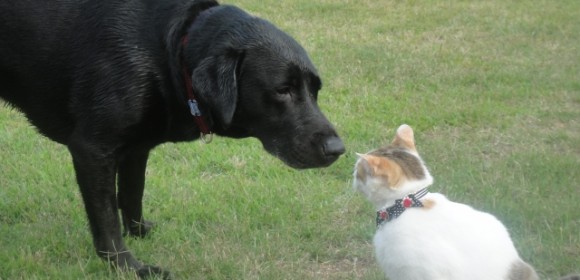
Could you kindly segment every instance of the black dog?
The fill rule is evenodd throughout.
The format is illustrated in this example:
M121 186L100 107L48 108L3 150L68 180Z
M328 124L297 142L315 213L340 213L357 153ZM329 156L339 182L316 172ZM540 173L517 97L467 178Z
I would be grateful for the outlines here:
M189 141L214 134L234 138L257 137L266 150L294 168L308 168L329 166L344 152L344 145L317 105L317 94L321 87L319 76L303 48L290 37L266 21L252 16L233 6L219 6L215 1L167 0L95 0L79 1L57 0L0 1L0 96L10 104L20 109L42 134L67 146L71 154L98 255L118 267L134 269L142 276L151 274L168 275L154 266L144 265L131 255L123 242L118 210L120 209L125 232L134 236L145 236L152 225L142 217L142 200L146 165L149 151L157 145L169 141Z

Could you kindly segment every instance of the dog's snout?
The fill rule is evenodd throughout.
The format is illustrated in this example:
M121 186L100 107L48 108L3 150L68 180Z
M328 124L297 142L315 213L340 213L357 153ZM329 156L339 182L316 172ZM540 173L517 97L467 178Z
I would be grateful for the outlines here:
M345 149L344 145L342 141L339 137L335 136L331 136L326 139L323 144L323 152L325 156L339 156L345 153Z

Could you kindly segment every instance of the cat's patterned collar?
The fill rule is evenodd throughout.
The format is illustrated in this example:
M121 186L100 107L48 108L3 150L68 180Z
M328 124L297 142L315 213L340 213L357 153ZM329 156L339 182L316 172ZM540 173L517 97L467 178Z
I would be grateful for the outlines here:
M410 194L405 197L401 199L396 200L394 205L377 211L376 222L377 228L385 223L397 218L408 208L415 207L423 207L423 205L419 199L425 196L428 192L427 187L413 194Z

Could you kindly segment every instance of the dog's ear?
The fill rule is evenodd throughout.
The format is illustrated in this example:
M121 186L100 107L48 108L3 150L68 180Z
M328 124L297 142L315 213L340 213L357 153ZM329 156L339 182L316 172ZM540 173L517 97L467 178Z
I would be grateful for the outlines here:
M204 59L192 72L192 80L194 93L209 109L213 117L217 119L224 129L231 124L237 103L238 95L237 76L239 72L237 68L241 67L241 62L243 58L243 53L232 51L224 55L211 57Z

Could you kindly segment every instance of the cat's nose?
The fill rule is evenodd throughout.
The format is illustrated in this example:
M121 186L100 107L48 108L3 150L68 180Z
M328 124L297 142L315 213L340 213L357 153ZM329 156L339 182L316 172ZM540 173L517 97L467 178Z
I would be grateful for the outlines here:
M339 137L335 136L331 136L326 139L323 144L323 152L325 156L328 156L337 157L345 153L345 149L344 145L342 141Z

